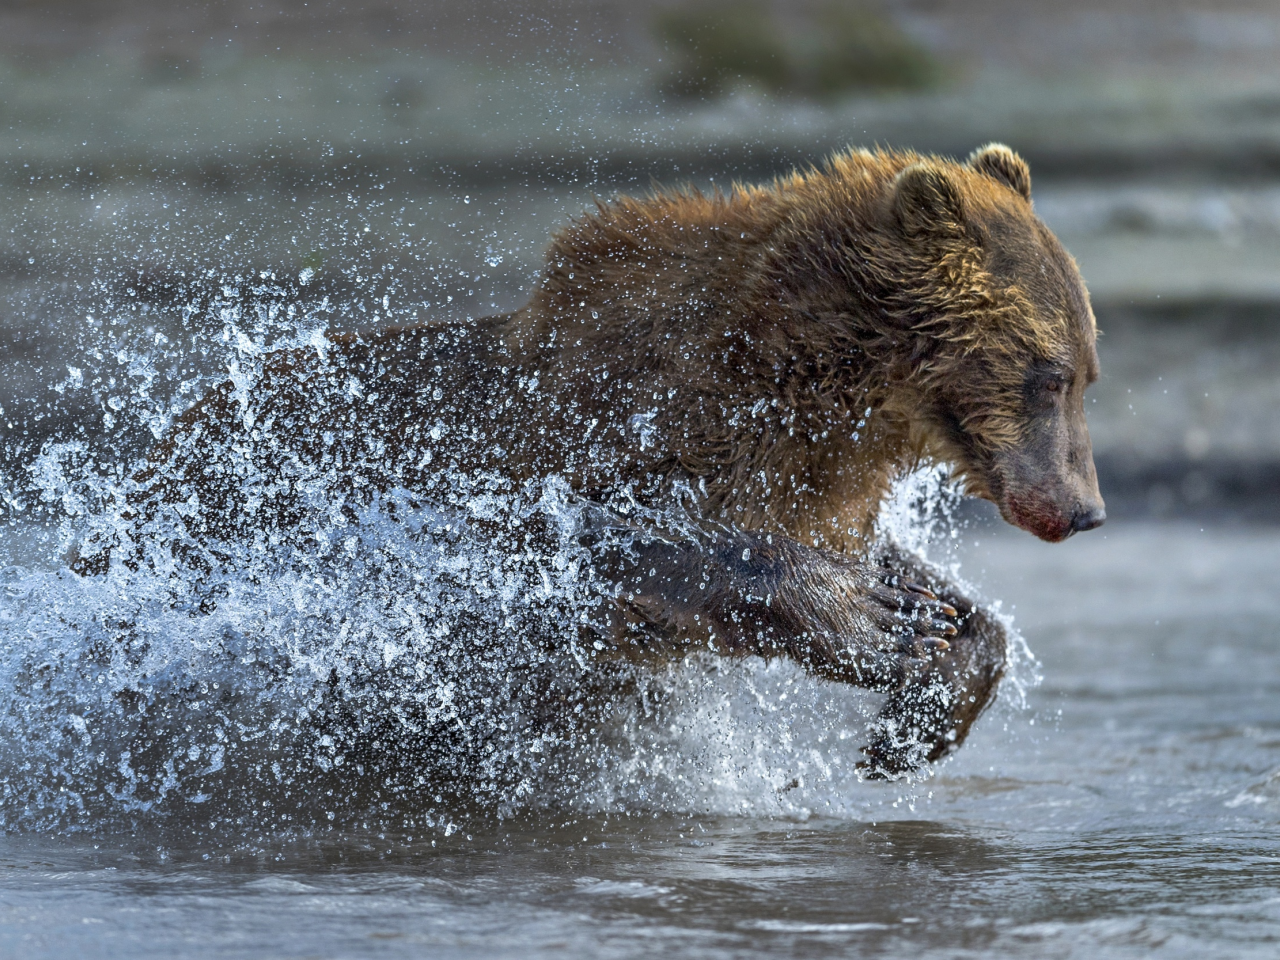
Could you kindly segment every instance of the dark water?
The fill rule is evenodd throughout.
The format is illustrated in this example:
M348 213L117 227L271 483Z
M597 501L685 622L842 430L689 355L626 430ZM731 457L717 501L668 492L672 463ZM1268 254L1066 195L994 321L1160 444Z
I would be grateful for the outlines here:
M0 955L18 957L518 957L749 956L1273 957L1280 948L1280 672L1277 665L1280 529L1117 524L1055 547L1004 530L963 534L962 573L1004 600L1040 660L1041 684L1029 690L1025 710L1007 703L986 717L968 745L930 780L910 785L861 784L842 772L857 759L859 742L830 736L833 691L788 671L748 664L712 675L691 668L686 707L664 743L704 743L686 768L674 762L644 768L668 785L666 804L609 803L607 789L574 806L528 810L507 821L476 814L418 836L385 828L195 834L157 818L93 833L13 831L0 842ZM782 689L798 704L783 712L740 705ZM826 715L826 734L808 743L805 716ZM769 792L790 765L796 784Z

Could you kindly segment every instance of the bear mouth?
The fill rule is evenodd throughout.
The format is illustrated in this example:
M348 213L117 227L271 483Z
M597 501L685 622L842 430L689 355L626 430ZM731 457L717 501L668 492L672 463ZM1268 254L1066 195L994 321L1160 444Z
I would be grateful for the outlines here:
M945 414L940 417L945 445L949 450L955 476L962 480L966 494L989 501L995 505L1006 522L1048 542L1061 542L1076 532L1070 511L1064 509L1053 499L1034 487L1017 481L1017 471L1007 456L999 457L983 449L955 416Z
M1071 536L1075 531L1071 518L1054 504L1042 497L1010 495L1003 498L997 504L1004 519L1013 525L1030 533L1047 542L1060 542Z
M977 466L964 470L966 493L994 503L1005 522L1048 542L1059 542L1071 536L1075 531L1069 512L1062 509L1059 504L1036 489L1027 489L1024 484L1010 482L993 456L979 461Z

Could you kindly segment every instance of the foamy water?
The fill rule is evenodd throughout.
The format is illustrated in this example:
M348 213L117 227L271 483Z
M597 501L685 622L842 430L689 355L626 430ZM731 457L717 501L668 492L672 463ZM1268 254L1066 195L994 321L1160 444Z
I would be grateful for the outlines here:
M140 566L116 561L105 576L76 577L61 560L68 544L104 518L21 530L9 549L0 606L0 724L3 728L3 822L8 828L63 834L145 823L179 825L219 843L263 835L291 835L369 821L439 833L466 815L507 817L538 810L860 817L869 803L857 765L879 697L853 688L814 681L789 661L730 661L695 653L659 670L595 665L587 629L607 592L574 537L580 507L555 480L513 492L494 478L456 478L446 503L426 507L399 494L377 501L354 520L342 514L304 549L244 550L233 566L195 572L172 559L164 530L148 527ZM935 470L905 482L885 520L902 536L937 536L940 477ZM1035 674L1024 649L1006 686L1004 710L1016 710ZM559 534L556 549L522 543L518 531L535 518ZM74 482L46 459L39 468L53 499ZM495 518L509 536L492 540Z

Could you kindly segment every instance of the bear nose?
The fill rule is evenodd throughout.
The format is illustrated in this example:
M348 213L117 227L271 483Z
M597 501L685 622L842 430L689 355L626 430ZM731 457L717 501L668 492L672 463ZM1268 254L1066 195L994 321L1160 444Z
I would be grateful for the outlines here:
M1093 508L1080 508L1075 511L1072 520L1071 529L1072 533L1088 531L1102 526L1106 519L1105 509L1101 506Z

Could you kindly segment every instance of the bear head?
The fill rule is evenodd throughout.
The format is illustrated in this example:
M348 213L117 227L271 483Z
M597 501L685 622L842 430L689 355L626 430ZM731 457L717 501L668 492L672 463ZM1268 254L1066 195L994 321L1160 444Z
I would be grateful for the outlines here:
M971 493L994 502L1007 521L1052 542L1101 525L1105 519L1084 412L1085 388L1097 379L1096 326L1087 292L1074 260L1032 210L1030 173L1025 162L1008 148L994 143L977 151L963 164L927 159L910 163L898 172L892 186L892 207L900 251L905 251L903 319L910 317L910 376L918 391L914 419L923 426L924 444L934 456L953 463Z

